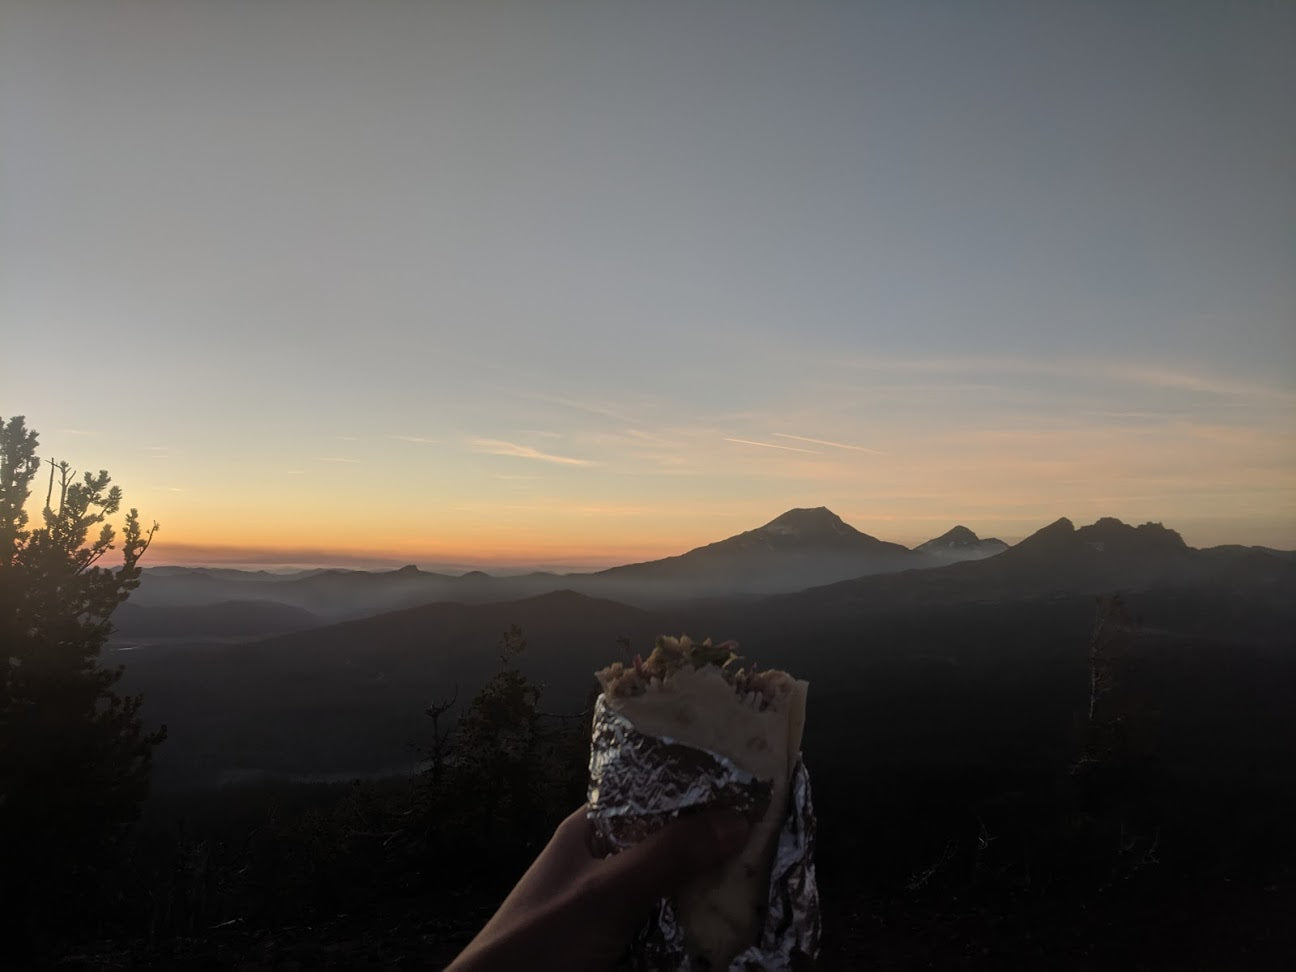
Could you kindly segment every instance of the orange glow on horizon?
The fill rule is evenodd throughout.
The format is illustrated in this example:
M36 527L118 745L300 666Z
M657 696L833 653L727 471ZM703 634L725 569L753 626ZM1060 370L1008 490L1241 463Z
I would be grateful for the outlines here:
M557 565L570 568L595 569L674 556L758 527L777 514L747 522L702 524L696 529L646 534L587 530L546 532L522 528L512 535L504 528L474 533L471 527L437 536L385 537L360 529L323 546L318 531L292 530L271 539L266 535L180 535L160 533L146 557L145 566L295 565L304 566L357 566L377 569L405 564L524 568ZM961 523L984 538L993 536L1012 544L1065 515L1079 527L1100 518L1065 510L1037 516L1008 516L990 521L954 515L886 516L859 517L838 509L846 523L881 540L913 547ZM1254 544L1285 549L1296 547L1296 526L1260 529L1243 521L1199 519L1186 523L1156 517L1157 522L1180 532L1189 546L1206 547L1224 543ZM1136 525L1150 518L1109 513Z
M393 545L388 547L335 546L326 549L276 544L272 545L212 544L184 542L165 543L159 537L146 556L146 566L218 566L222 564L283 564L320 565L361 563L384 564L455 564L506 567L521 567L550 564L599 568L672 556L703 544L683 537L676 545L666 542L640 547L586 546L558 541L545 545L487 547L483 545L435 548Z

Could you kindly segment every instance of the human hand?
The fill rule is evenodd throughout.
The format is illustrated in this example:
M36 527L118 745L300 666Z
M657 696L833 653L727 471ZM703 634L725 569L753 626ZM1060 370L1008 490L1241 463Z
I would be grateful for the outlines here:
M673 821L636 846L604 858L592 847L593 831L584 806L568 816L489 922L450 966L446 972L490 972L525 969L602 970L611 968L642 926L656 901L674 893L691 878L701 875L743 848L749 830L748 821L731 810L709 810Z

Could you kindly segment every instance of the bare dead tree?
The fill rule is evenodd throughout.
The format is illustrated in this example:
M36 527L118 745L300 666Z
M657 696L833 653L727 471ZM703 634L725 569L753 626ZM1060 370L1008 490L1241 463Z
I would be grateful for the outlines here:
M914 872L905 886L907 891L914 892L921 890L938 872L953 860L958 849L959 843L957 839L951 839L946 844L941 854L933 863Z
M441 728L440 719L456 705L459 687L456 685L452 697L448 700L430 704L425 710L425 714L431 718L433 723L432 745L428 751L430 764L429 773L429 781L434 788L440 783L449 749L448 740L454 727Z
M1118 594L1100 598L1090 648L1089 666L1090 670L1090 689L1088 719L1091 725L1100 717L1099 708L1104 699L1111 693L1115 683L1115 669L1127 651L1134 628L1123 600Z
M1117 594L1098 598L1094 627L1089 644L1089 687L1088 708L1081 756L1074 770L1078 771L1111 761L1120 747L1123 713L1115 695L1119 680L1119 672L1129 656L1137 626L1130 616L1123 599Z

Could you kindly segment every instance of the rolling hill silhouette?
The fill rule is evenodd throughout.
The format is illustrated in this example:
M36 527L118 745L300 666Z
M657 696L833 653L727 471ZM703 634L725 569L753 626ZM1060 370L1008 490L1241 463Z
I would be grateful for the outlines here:
M119 606L113 615L113 642L118 643L125 641L187 638L197 634L212 638L243 638L299 631L319 627L323 622L319 616L302 608L270 600L240 600L185 606L142 606L128 602Z
M456 698L463 706L498 668L497 638L510 624L520 625L529 644L519 663L545 685L546 701L572 712L580 710L594 670L614 655L619 636L650 644L662 621L639 609L562 590L502 605L437 603L254 642L178 646L174 651L150 648L130 652L129 686L146 694L149 718L169 724L168 745L157 766L160 785L201 780L218 782L255 778L258 774L306 776L353 772L357 775L412 767L419 757L410 747L426 729L425 707L431 700Z

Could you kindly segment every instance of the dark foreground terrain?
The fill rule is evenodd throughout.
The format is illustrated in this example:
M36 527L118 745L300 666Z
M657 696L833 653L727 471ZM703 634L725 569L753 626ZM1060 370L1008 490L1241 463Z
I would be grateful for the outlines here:
M145 693L148 717L171 724L150 803L118 873L98 876L108 890L97 921L73 935L61 928L34 963L70 968L424 968L442 965L474 934L561 818L582 800L592 670L670 630L737 638L748 657L804 675L812 685L804 754L814 782L826 968L1281 969L1296 957L1296 718L1296 563L1258 551L1188 551L1169 530L1080 535L1064 521L999 556L973 563L865 578L777 597L699 601L651 611L564 591L502 604L435 604L259 641L139 648L129 653L128 688Z
M1291 889L1254 890L1225 883L1209 886L1149 886L1124 887L1091 901L1005 899L981 902L928 902L866 897L825 886L823 969L903 969L1171 969L1200 970L1289 968L1296 944L1290 921L1296 901ZM496 897L490 888L463 893L449 908L444 895L422 895L390 902L377 913L317 919L313 923L265 929L223 928L195 937L177 937L162 947L132 946L69 953L58 967L76 969L188 968L192 969L331 968L436 969L446 965L490 915Z

